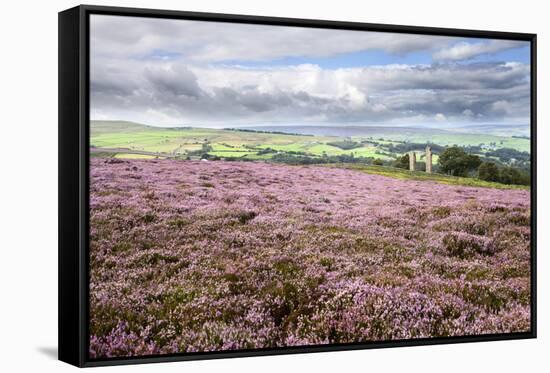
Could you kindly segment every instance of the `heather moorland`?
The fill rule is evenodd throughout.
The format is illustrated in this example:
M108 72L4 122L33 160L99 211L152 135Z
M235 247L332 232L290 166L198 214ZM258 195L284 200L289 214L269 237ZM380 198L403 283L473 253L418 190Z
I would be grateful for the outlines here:
M324 166L296 166L259 162L248 162L116 159L99 157L91 159L90 244L90 355L95 358L185 352L245 349L530 331L530 198L528 189L502 189L443 184L430 181L394 178L343 168Z

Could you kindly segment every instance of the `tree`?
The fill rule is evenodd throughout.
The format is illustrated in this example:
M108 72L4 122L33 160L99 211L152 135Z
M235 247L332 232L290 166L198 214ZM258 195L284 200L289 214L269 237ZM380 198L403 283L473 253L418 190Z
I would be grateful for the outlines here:
M409 169L409 155L407 154L404 155L396 159L396 161L394 161L393 166L397 168Z
M499 175L499 171L498 167L495 163L491 162L483 162L478 168L478 178L482 180L495 182L499 181L500 176Z
M442 172L455 176L462 176L467 177L470 172L477 170L481 163L480 159L478 156L466 153L463 149L456 146L453 146L442 152L438 161Z
M375 159L374 159L372 163L374 164L372 165L382 166L384 163L381 159L377 158Z
M468 171L474 171L478 169L482 162L478 155L468 154L465 160L465 167L466 165Z
M508 184L522 184L522 175L517 169L509 167L503 167L500 171L500 176L499 180L501 183Z
M448 148L442 152L440 156L438 161L441 167L441 171L445 173L453 175L460 171L461 166L459 161L466 156L466 154L463 149L454 146L449 148Z

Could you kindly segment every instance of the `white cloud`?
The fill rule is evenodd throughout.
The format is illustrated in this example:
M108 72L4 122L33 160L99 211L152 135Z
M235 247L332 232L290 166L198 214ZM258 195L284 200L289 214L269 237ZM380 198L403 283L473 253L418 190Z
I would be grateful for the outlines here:
M437 113L435 116L435 120L438 122L443 122L447 120L446 116L445 115L441 113Z
M509 115L509 114L513 113L514 109L514 107L511 102L510 102L506 100L499 100L494 102L493 102L490 107L493 112L499 114Z
M321 29L300 28L93 15L91 21L91 118L125 119L156 125L230 126L244 124L291 123L388 123L480 120L497 122L529 119L529 89L530 66L520 63L461 64L449 62L513 47L511 42L493 41L457 43L458 38ZM364 50L386 51L397 60L411 52L434 53L442 62L437 64L415 65L400 64L330 69L311 63L288 65L274 63L285 57L299 57L307 62L310 57L331 56ZM272 61L265 67L258 67L257 61Z
M469 59L480 55L489 54L493 54L504 50L516 48L527 45L527 42L512 41L506 40L488 40L490 41L478 42L459 42L450 47L439 50L432 55L435 60L449 60L453 61Z

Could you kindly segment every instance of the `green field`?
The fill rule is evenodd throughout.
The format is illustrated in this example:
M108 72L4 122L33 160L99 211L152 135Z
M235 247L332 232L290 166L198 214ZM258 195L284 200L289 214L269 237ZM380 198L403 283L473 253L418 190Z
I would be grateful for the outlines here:
M197 158L204 154L215 157L237 159L268 160L277 154L285 154L312 157L350 156L377 159L387 162L391 162L403 154L391 150L391 146L413 143L429 143L444 146L456 145L463 146L489 146L493 149L508 148L528 152L530 143L529 139L479 134L469 134L445 131L428 131L423 129L416 132L410 129L387 128L385 133L383 128L368 129L369 136L333 136L272 133L250 130L237 130L185 127L162 128L121 121L92 121L90 130L91 134L90 144L95 152L111 152L117 157L130 158L164 157L171 158ZM424 161L423 154L420 150L417 155L419 161ZM438 155L434 154L432 163L437 164ZM345 144L353 144L351 148L346 148ZM481 150L479 155L484 156L485 150Z

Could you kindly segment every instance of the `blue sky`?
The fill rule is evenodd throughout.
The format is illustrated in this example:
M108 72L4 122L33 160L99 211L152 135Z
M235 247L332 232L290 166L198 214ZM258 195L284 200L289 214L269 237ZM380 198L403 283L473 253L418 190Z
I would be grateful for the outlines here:
M326 69L333 69L398 64L412 65L437 63L430 51L419 51L399 54L386 52L382 49L369 49L347 53L343 53L320 57L300 56L288 56L267 60L259 60L238 59L217 61L216 64L223 65L231 65L247 67L287 66L305 64L314 64ZM481 62L514 62L530 64L530 49L527 43L523 46L491 53L487 53L478 55L465 61L466 63ZM182 53L166 50L153 50L150 54L137 57L144 60L151 59L174 60L185 57ZM477 43L482 44L487 39L459 38L457 42Z
M427 64L431 63L432 59L430 54L425 52L416 52L401 56L396 56L388 53L382 50L366 50L349 53L345 53L324 57L301 57L295 56L265 61L230 60L224 61L220 61L219 64L234 65L250 67L284 66L306 64L313 64L325 69L331 69L396 64Z
M284 66L306 64L314 64L325 69L331 69L361 67L400 64L413 65L437 63L434 59L429 51L422 51L399 54L388 53L382 49L374 49L372 50L363 50L350 53L345 53L322 57L291 56L265 61L237 60L229 60L217 62L221 65L234 65L248 67L257 67ZM516 62L530 64L530 47L527 45L521 47L500 51L496 53L481 54L467 60L465 63L486 62ZM475 43L483 43L484 39L467 39L465 38L460 41ZM159 51L159 56L174 57L169 53Z

